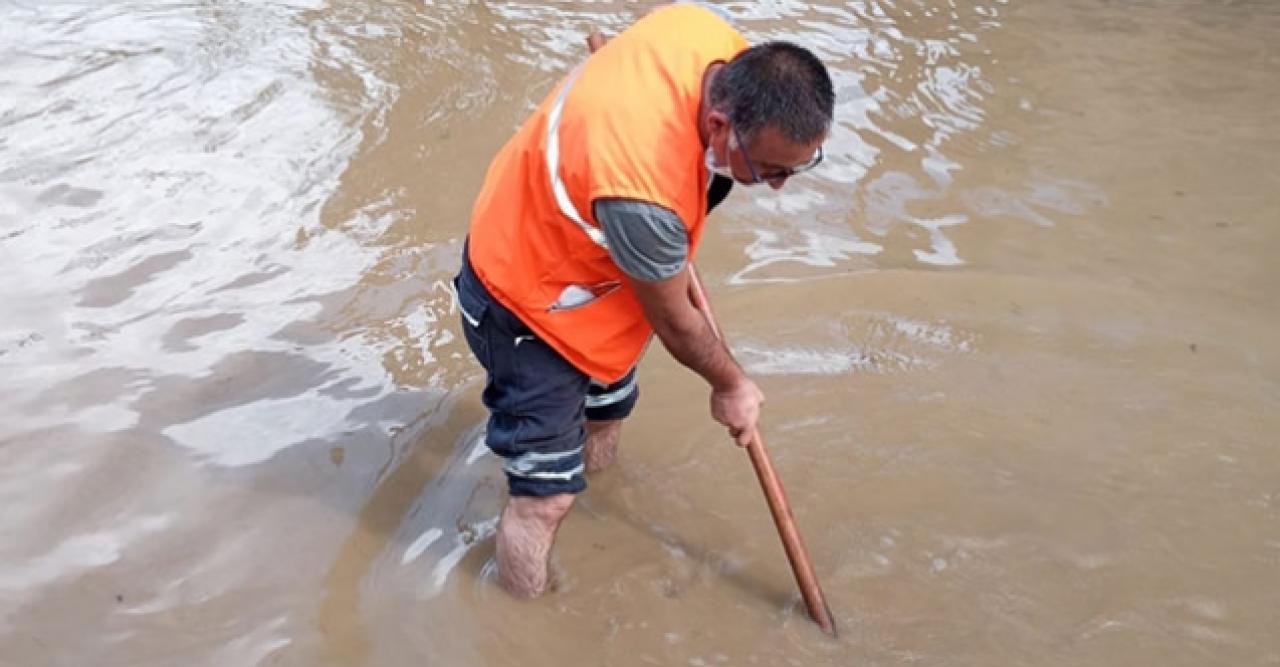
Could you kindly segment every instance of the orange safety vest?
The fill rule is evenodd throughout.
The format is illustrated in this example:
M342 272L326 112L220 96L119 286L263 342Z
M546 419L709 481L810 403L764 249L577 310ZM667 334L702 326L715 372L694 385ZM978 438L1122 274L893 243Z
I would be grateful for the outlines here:
M468 259L489 292L575 367L599 382L617 382L638 362L653 332L634 293L609 254L603 232L594 218L592 201L603 198L624 198L656 203L676 213L688 229L691 259L700 240L706 213L707 172L697 123L705 71L716 61L727 61L748 46L743 36L711 10L690 3L659 8L613 39L556 87L494 159L472 212Z

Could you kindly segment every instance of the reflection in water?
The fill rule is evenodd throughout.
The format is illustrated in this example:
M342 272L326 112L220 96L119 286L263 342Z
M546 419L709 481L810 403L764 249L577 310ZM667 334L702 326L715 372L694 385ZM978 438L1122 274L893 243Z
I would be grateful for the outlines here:
M467 435L434 479L420 495L414 507L407 514L400 532L408 534L419 533L405 549L399 560L399 566L406 566L425 557L430 568L426 577L414 569L410 576L424 583L422 597L431 599L442 592L449 577L460 562L474 547L492 537L496 529L505 481L495 458L489 455L482 430L475 430Z
M1275 81L1280 12L1265 2L1156 4L848 1L721 2L752 39L789 38L813 47L831 66L840 104L824 167L777 193L743 189L722 208L699 259L740 359L767 386L770 439L845 638L822 644L802 617L749 471L704 412L704 388L655 352L644 369L645 402L627 432L621 468L598 478L570 518L557 554L558 593L531 606L493 594L486 575L503 481L479 441L479 377L457 334L450 279L487 160L583 50L589 29L615 33L657 2L120 2L0 3L0 444L7 457L0 484L0 635L16 664L321 664L902 664L1258 664L1276 658L1273 571L1280 555L1274 475L1280 364L1274 352L1276 263Z
M743 250L751 262L734 274L728 282L735 285L753 282L772 282L797 280L793 278L771 276L763 277L761 270L772 265L797 263L812 267L832 267L854 255L877 255L883 248L878 244L826 235L815 230L802 232L803 244L782 242L777 232L757 228L754 232L756 239Z

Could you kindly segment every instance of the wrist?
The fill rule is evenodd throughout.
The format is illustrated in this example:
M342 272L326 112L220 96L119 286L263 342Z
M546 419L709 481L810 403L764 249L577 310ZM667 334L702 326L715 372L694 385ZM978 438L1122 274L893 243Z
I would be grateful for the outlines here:
M708 378L713 391L723 393L729 393L741 387L747 380L747 376L736 363L730 362L729 366L724 373L717 374L717 376Z

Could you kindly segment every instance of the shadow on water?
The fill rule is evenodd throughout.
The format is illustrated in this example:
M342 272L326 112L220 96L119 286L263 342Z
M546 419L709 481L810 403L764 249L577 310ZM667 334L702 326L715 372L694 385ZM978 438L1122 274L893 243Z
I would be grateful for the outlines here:
M608 486L587 494L579 501L576 510L618 521L642 539L662 545L665 551L682 560L686 560L714 574L715 578L735 587L748 598L754 599L773 609L786 609L796 603L798 593L793 589L780 588L758 577L751 571L738 567L723 551L724 545L712 545L649 519L627 507ZM762 521L759 527L760 531L773 530L772 525ZM788 567L779 550L778 567Z
M437 405L434 411L422 416L397 439L410 443L407 456L378 480L375 488L357 515L354 529L338 549L332 565L324 578L324 595L319 606L318 623L324 642L324 654L345 664L363 664L371 649L361 613L361 591L366 589L368 576L380 558L406 547L404 526L415 513L426 493L445 484L459 452L468 445L482 416L476 405L455 395ZM459 498L441 497L441 507L432 506L433 512L448 513L448 505ZM451 452L437 445L450 442L455 444Z

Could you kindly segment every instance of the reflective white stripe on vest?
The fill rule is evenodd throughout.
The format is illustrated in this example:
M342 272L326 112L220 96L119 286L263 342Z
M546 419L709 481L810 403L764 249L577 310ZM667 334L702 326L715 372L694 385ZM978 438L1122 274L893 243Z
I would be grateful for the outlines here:
M603 248L608 248L607 240L602 231L584 220L570 198L559 172L560 144L558 131L562 114L568 94L581 71L583 67L579 66L569 76L563 85L548 117L545 154L552 192L558 206L563 214L577 225L594 243Z

